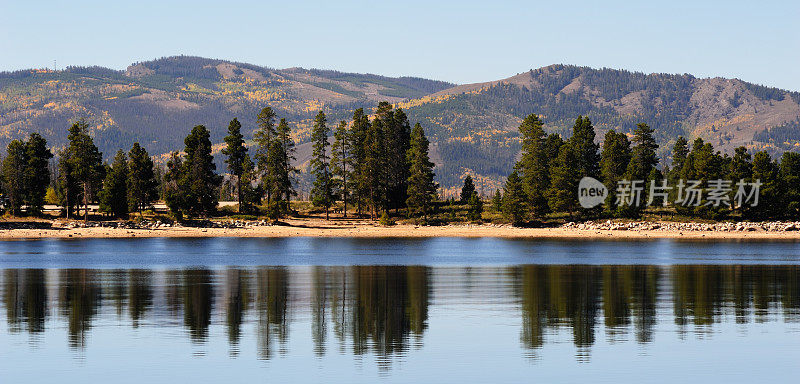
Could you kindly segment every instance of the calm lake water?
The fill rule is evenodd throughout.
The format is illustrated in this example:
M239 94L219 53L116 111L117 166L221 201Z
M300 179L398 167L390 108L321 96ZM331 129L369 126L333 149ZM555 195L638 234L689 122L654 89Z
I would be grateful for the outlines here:
M28 382L201 383L209 382L340 383L404 382L408 383L523 382L794 382L800 371L800 243L646 241L611 242L476 239L215 239L47 240L0 242L0 383Z

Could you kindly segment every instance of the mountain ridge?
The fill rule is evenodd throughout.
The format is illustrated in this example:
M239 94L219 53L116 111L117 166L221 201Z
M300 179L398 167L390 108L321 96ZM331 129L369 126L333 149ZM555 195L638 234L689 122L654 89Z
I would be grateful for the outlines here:
M519 150L518 124L529 112L541 115L548 131L568 135L571 124L578 115L589 115L598 131L598 140L607 128L629 133L637 122L646 122L655 128L662 148L659 156L666 161L670 143L679 135L704 138L727 152L740 145L776 152L800 148L800 93L724 78L698 78L688 74L656 74L555 64L522 72L504 79L472 84L455 84L415 77L392 77L317 69L292 68L278 69L231 61L190 56L175 56L134 63L122 71L98 67L71 67L62 71L28 70L0 73L0 144L4 148L8 141L34 131L41 132L55 148L64 144L68 122L82 117L91 123L97 144L108 158L120 147L128 148L133 141L139 141L154 154L182 148L182 139L193 125L204 124L210 128L213 142L220 143L229 120L237 116L249 134L255 127L255 114L267 104L293 124L299 145L307 140L311 117L322 108L329 116L329 121L348 120L355 108L373 109L378 101L388 100L406 111L412 124L420 121L434 144L438 179L446 189L455 189L466 173L471 173L485 190L495 189L510 170Z

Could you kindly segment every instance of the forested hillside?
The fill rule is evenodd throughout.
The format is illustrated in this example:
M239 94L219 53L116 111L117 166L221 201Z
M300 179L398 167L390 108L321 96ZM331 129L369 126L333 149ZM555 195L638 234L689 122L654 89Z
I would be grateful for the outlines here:
M310 126L314 115L322 109L331 121L349 120L357 107L372 112L378 101L386 100L405 110L411 123L420 122L431 140L431 158L437 165L437 179L444 188L453 193L466 174L472 174L479 191L492 192L510 172L520 149L518 127L523 117L533 113L540 115L547 131L567 135L577 115L589 116L598 131L598 139L609 127L629 135L638 122L646 122L653 128L662 148L669 148L677 136L700 137L727 152L740 145L776 153L800 147L800 94L729 79L699 79L690 75L646 74L625 71L558 65L531 70L503 80L458 86L444 82L408 77L399 78L298 68L274 69L248 64L195 57L179 56L132 64L125 72L96 67L68 68L60 71L34 70L0 73L0 147L4 148L11 139L26 137L28 132L40 132L55 148L65 145L67 127L75 120L84 119L107 160L120 148L129 148L134 141L140 141L153 155L181 148L186 131L198 123L209 127L212 142L220 145L228 122L236 116L242 122L245 139L251 140L258 111L269 105L292 125L298 147L297 159L308 159ZM663 150L658 154L664 162L670 154Z
M411 121L419 121L430 130L431 141L436 143L445 165L437 173L443 176L443 185L455 185L457 180L447 179L468 172L489 177L493 180L511 169L519 149L519 135L516 129L527 114L538 114L544 121L546 130L568 137L570 127L579 115L588 116L599 131L598 139L610 128L630 136L637 123L645 122L654 128L662 150L659 154L663 163L670 154L666 151L678 136L700 137L727 152L740 145L759 150L766 149L773 154L798 147L800 142L800 130L796 122L800 114L800 93L764 87L733 79L699 79L690 75L646 74L617 70L554 65L518 74L505 80L459 86L418 99L402 103Z

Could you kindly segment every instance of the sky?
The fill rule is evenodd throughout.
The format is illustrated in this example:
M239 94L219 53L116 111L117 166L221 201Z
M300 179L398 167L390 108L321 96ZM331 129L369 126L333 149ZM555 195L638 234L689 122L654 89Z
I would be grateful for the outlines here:
M97 65L121 70L134 62L182 54L238 61L275 68L303 67L397 76L416 76L464 84L502 79L530 69L558 63L664 73L689 73L699 77L729 77L800 92L800 1L682 1L536 1L408 0L400 2L378 1L171 1L90 1L0 0L0 71L46 67L76 65Z

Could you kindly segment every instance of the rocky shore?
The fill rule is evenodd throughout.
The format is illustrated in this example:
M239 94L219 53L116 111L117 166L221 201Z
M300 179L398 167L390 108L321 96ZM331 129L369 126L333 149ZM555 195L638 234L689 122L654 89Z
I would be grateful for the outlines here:
M13 240L52 238L125 238L156 237L253 237L270 238L293 237L342 237L365 238L392 237L400 238L423 237L461 237L478 238L482 237L543 239L632 240L667 238L693 240L753 240L800 241L800 222L725 222L711 223L689 222L664 222L607 220L576 223L572 222L557 226L530 228L513 227L506 224L458 224L439 226L422 226L407 224L382 226L372 221L351 219L326 221L320 217L292 218L277 223L264 220L199 220L183 223L173 223L143 220L96 222L69 221L0 223L0 239Z
M607 221L570 222L563 225L562 228L569 229L604 231L662 231L695 232L753 232L757 231L766 232L791 232L800 230L800 222L783 222L779 221L761 222L726 222L710 223L688 222L653 222L641 221L625 222L606 220Z

